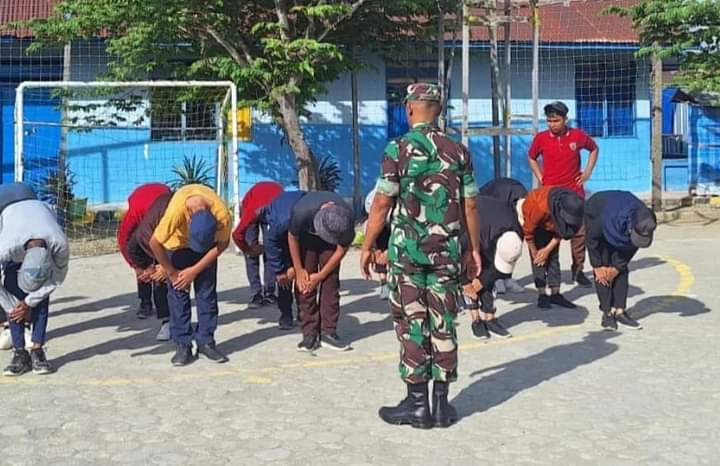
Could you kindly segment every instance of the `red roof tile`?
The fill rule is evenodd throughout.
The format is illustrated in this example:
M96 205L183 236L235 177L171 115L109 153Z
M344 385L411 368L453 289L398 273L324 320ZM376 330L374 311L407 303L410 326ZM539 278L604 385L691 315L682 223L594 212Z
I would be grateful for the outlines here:
M557 4L541 7L541 41L555 43L635 43L638 39L628 19L615 16L605 16L600 13L610 6L616 5L625 7L637 4L640 0L571 0L568 6ZM9 35L22 38L31 36L31 31L24 29L2 29L5 24L35 18L45 18L52 14L52 7L59 0L0 0L0 35ZM517 23L512 26L511 38L516 41L531 41L533 36L529 23ZM488 40L487 27L472 27L471 40L476 42ZM513 16L527 16L529 12L528 7L513 8ZM502 27L499 27L499 39L503 38Z
M59 0L0 0L0 36L12 36L20 38L28 37L32 35L31 30L24 28L10 28L6 27L7 24L36 18L47 18L52 14L53 6Z

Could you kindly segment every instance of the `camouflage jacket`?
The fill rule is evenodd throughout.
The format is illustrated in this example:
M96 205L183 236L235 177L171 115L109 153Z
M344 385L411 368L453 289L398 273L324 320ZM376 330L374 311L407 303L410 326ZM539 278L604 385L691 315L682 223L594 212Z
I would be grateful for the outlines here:
M436 266L458 266L460 259L458 239L463 216L461 199L474 197L477 193L471 156L464 146L453 141L436 127L428 124L418 124L402 137L388 144L382 161L381 174L376 187L378 192L397 199L392 217L392 232L389 249L389 261L409 271L419 267Z

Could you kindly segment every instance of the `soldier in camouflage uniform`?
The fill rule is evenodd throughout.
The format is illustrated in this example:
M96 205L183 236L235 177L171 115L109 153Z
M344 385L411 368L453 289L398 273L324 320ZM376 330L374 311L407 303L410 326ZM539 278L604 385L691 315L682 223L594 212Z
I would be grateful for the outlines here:
M390 280L390 303L397 336L401 344L399 371L408 388L408 396L396 407L382 407L379 413L381 418L390 424L409 424L418 428L447 427L456 421L457 415L447 399L449 384L457 379L457 343L455 319L458 312L460 251L458 237L463 224L472 232L478 231L474 198L477 193L471 157L467 149L451 140L434 123L441 111L440 89L434 84L419 83L409 86L405 103L411 129L406 135L390 143L385 150L362 253L361 264L365 277L369 278L369 268L372 258L370 250L384 223L387 213L392 209L392 230L389 248ZM432 413L429 408L428 386L430 380L434 380ZM479 268L479 245L472 244ZM475 241L480 235L470 234Z

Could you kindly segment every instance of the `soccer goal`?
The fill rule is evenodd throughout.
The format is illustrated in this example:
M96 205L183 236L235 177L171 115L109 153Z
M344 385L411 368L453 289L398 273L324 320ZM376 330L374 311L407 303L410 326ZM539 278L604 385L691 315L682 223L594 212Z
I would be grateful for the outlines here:
M15 109L15 179L32 185L39 197L53 207L73 244L73 253L79 256L114 251L117 227L127 207L127 196L139 185L151 182L167 183L174 188L191 183L202 183L212 187L234 208L238 203L238 173L237 92L233 82L211 81L65 82L24 82L17 87Z

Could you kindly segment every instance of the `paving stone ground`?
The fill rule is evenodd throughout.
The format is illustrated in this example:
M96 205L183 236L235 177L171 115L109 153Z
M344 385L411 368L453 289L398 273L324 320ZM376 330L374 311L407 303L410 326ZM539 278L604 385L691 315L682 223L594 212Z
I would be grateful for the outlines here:
M16 379L0 377L0 465L196 464L281 465L543 464L594 465L680 464L720 464L720 271L720 225L663 226L652 249L639 255L633 265L631 296L632 311L645 327L642 331L602 332L599 328L600 317L593 291L564 284L566 294L582 306L577 310L539 311L535 306L526 257L516 273L527 291L499 301L499 315L515 336L510 340L473 341L467 313L459 318L460 378L450 394L462 417L451 429L424 431L386 425L376 416L379 405L397 403L405 391L396 373L397 347L386 303L376 298L376 285L360 280L357 252L351 253L343 266L341 335L353 341L354 352L338 353L323 348L313 355L296 353L299 332L283 333L276 328L276 308L246 309L249 296L242 258L231 253L222 258L220 268L221 324L216 338L232 361L220 366L201 360L185 368L170 367L173 345L156 343L157 322L136 320L133 278L117 255L73 260L68 280L52 301L48 353L59 371L51 376L25 375ZM566 271L570 248L563 244L562 256ZM12 355L0 352L3 366Z

